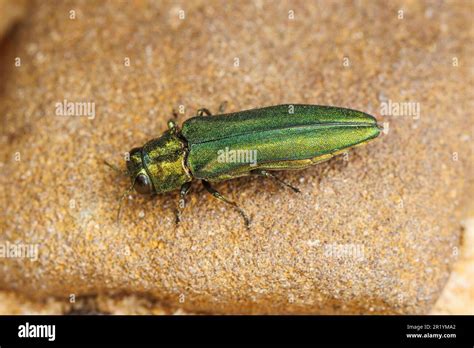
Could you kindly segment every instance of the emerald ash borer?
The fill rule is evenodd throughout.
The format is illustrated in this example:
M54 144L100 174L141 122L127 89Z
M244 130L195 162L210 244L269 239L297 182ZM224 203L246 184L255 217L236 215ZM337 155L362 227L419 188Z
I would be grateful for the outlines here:
M168 121L168 129L159 137L151 140L142 146L131 150L126 164L127 170L122 173L131 178L131 185L121 198L117 219L119 219L123 199L134 189L141 194L158 194L180 189L180 197L176 217L177 223L185 206L185 198L194 179L200 180L207 191L220 200L233 206L241 214L248 228L250 220L243 210L234 202L226 198L213 188L211 183L251 175L257 175L271 178L299 193L299 189L275 177L273 171L301 169L325 161L350 148L376 138L381 132L375 118L363 112L339 107L291 104L272 106L226 114L213 115L206 109L198 109L198 115L185 121L180 129L174 121ZM119 169L105 162L113 168Z

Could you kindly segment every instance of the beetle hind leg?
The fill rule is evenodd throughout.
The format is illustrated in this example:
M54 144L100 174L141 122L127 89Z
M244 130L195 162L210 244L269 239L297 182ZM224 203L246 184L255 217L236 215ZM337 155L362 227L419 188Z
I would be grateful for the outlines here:
M287 183L279 178L273 174L265 170L259 170L259 169L251 172L251 173L256 175L263 176L274 179L276 181L280 184L287 187L291 189L295 192L297 193L301 193L300 189L291 185L292 184Z
M208 181L202 180L202 183L206 190L212 195L216 198L230 205L231 205L237 210L244 220L245 225L248 230L250 223L250 221L248 217L244 211L234 202L221 195L218 191L214 189Z

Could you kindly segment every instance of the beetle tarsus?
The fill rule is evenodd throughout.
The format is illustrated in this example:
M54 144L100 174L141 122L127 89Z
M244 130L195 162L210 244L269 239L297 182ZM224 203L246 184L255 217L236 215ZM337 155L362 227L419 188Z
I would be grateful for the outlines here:
M175 222L177 226L180 223L181 219L182 212L184 209L186 205L186 201L185 200L186 196L189 191L191 186L191 182L187 182L182 185L180 189L180 197L178 202L178 206L176 210L176 218Z
M202 183L205 189L212 195L216 198L228 204L233 206L239 213L242 217L244 221L246 228L249 229L250 223L250 221L246 213L234 202L221 195L216 189L214 189L208 181L202 180Z
M274 179L276 181L280 184L287 187L291 189L296 193L301 193L301 190L298 188L282 180L273 174L267 171L263 170L256 170L251 172L254 173L252 174L263 176Z
M212 116L212 113L206 108L199 108L197 112L198 116L203 116L205 114L208 116Z
M227 101L223 101L220 105L218 110L219 112L219 114L223 114L224 113L228 103Z
M173 119L177 121L178 119L178 114L174 108L172 111Z
M208 116L212 116L212 114L209 109L205 108L201 108L197 110L197 115L199 116L203 116L204 114ZM219 106L218 110L219 114L223 114L226 108L228 103L227 101L223 101Z

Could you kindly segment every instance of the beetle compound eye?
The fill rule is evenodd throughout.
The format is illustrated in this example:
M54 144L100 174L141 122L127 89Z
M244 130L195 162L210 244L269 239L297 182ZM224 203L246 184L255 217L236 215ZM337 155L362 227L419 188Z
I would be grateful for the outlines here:
M143 174L139 174L136 178L134 187L137 192L141 194L148 194L152 193L152 186L150 180L147 175Z

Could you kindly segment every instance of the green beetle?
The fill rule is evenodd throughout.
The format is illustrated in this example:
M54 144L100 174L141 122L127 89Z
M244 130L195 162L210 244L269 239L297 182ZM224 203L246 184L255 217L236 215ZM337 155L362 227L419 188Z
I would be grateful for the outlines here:
M141 147L131 149L125 175L131 177L131 185L128 191L122 196L121 201L134 189L141 194L157 194L180 189L180 198L175 221L180 222L181 213L185 206L185 197L194 179L200 179L207 191L217 198L235 207L243 218L247 227L250 221L244 211L238 207L236 203L224 197L212 187L211 183L249 175L258 175L272 178L295 191L299 190L277 178L271 171L301 169L325 161L347 149L366 142L377 137L380 133L381 128L374 117L359 111L339 107L293 104L287 104L212 116L208 109L200 109L197 116L189 119L183 123L181 131L173 120L168 123L169 129L160 137L151 140ZM120 215L120 204L117 220ZM117 170L113 165L107 164Z

